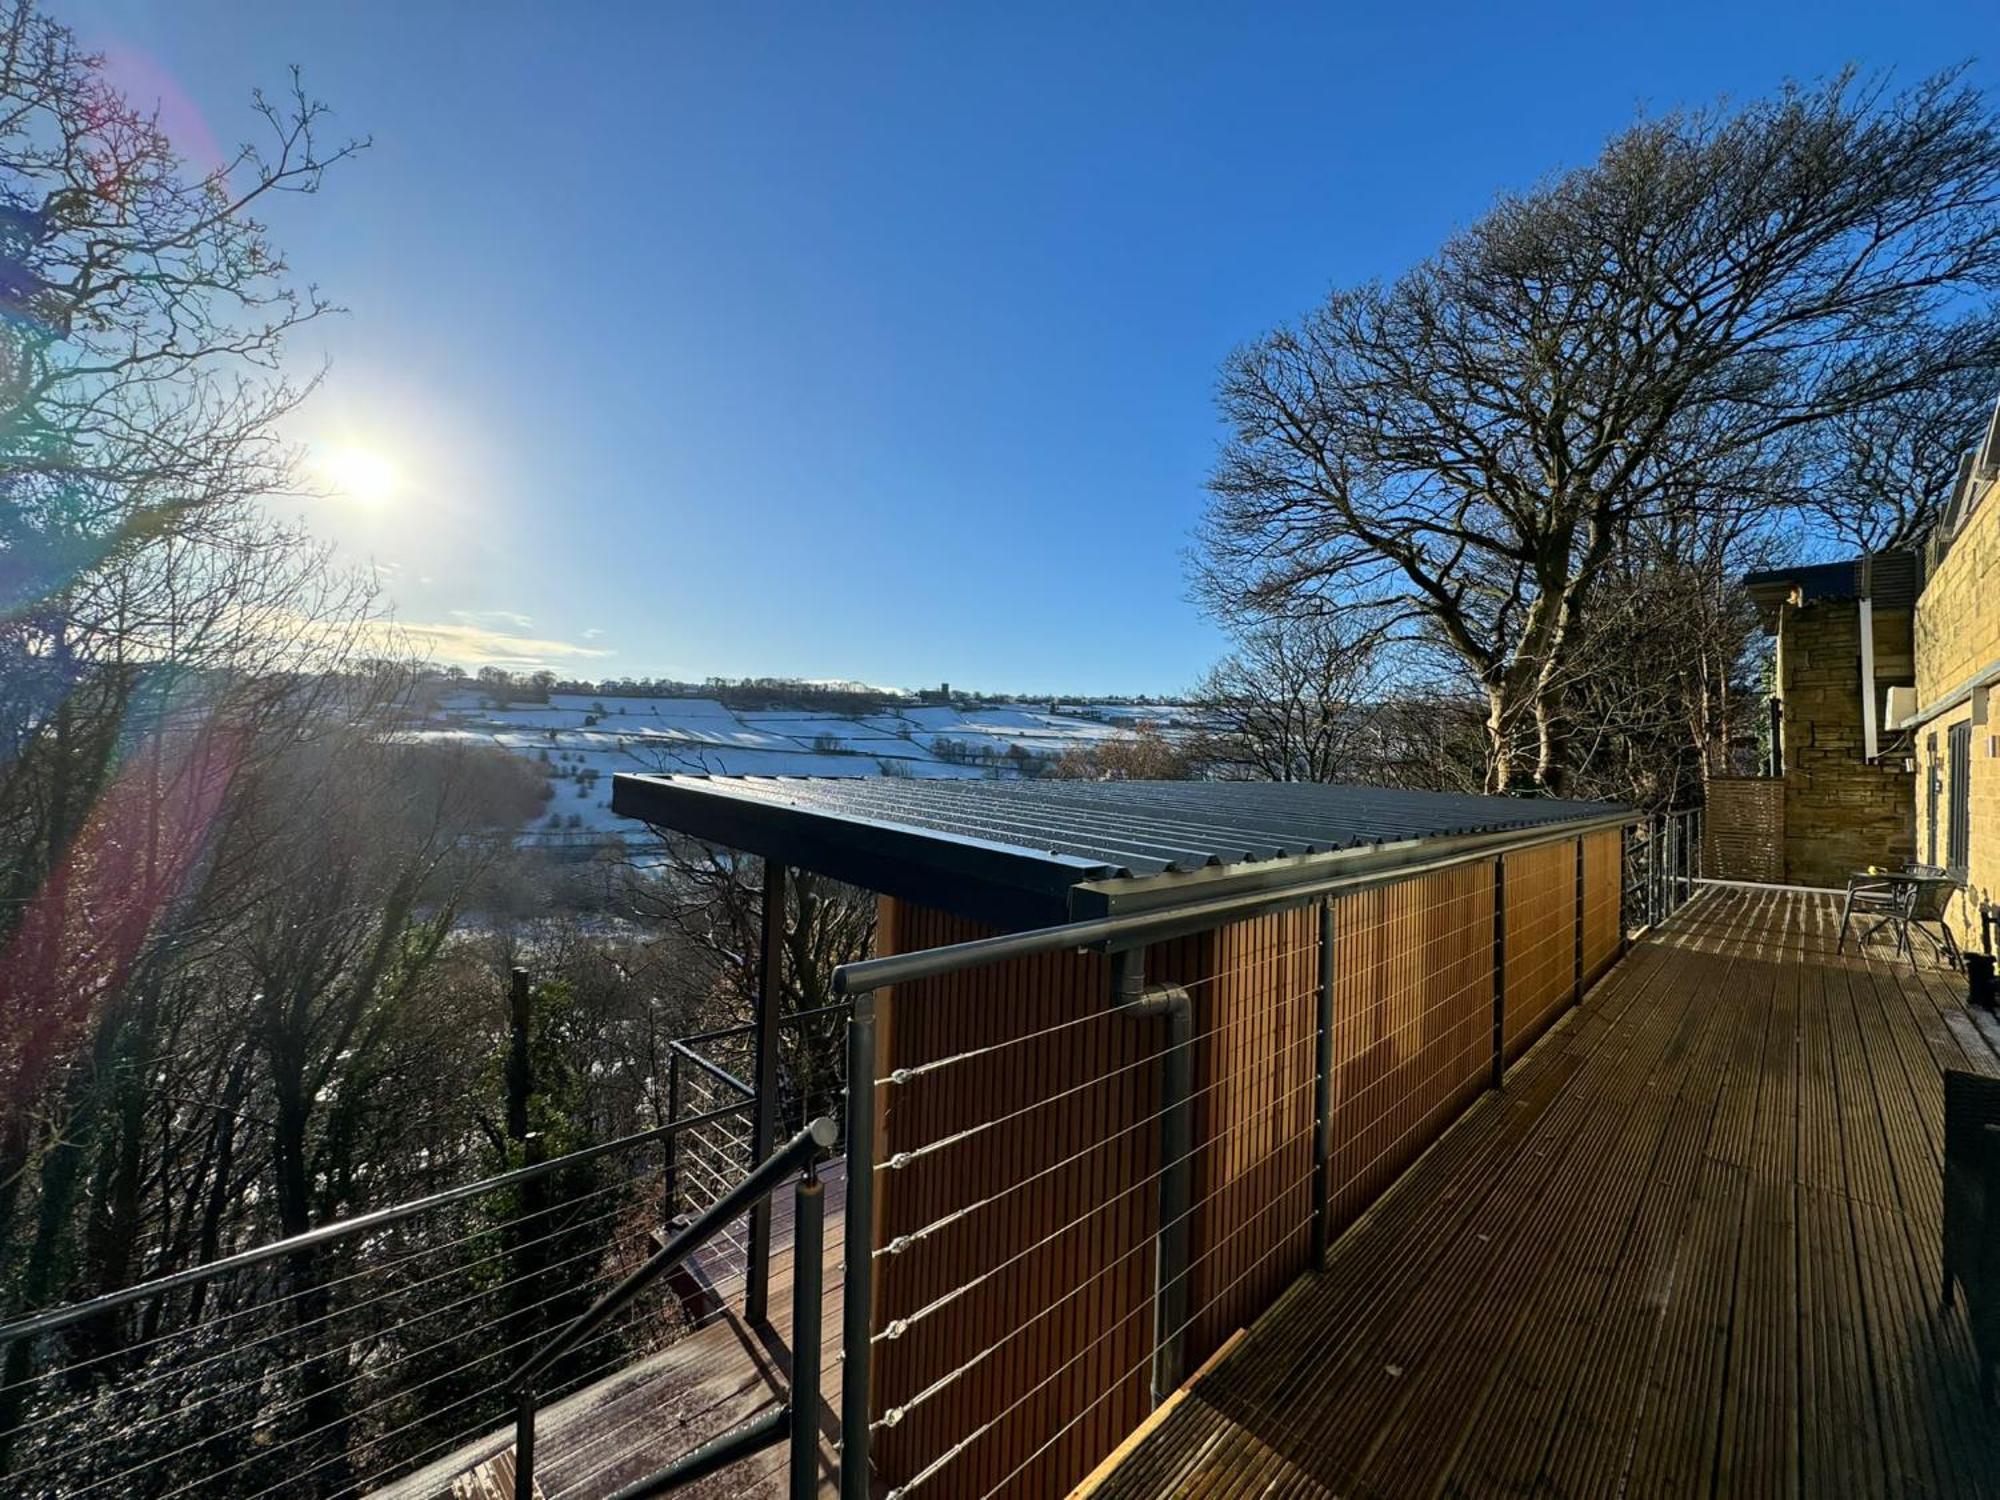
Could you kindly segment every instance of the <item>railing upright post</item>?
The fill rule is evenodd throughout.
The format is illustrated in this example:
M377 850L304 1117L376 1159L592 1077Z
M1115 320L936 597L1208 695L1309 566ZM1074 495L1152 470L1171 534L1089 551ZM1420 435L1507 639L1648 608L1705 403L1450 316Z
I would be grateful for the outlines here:
M1629 950L1631 923L1629 910L1631 837L1629 825L1619 828L1618 877L1618 953L1621 960Z
M1314 1098L1312 1262L1316 1269L1322 1265L1329 1240L1332 1115L1336 981L1335 947L1336 927L1334 900L1330 897L1322 899L1320 912L1319 983L1315 1021L1315 1047L1316 1065Z
M1649 928L1657 924L1656 897L1656 878L1658 819L1649 817L1647 821L1648 835L1645 846L1644 904L1645 923Z
M753 1171L774 1149L777 1126L777 1054L787 898L787 870L781 862L764 859L761 910L760 980L754 1034L754 1098L749 1165ZM749 1227L744 1305L745 1320L754 1326L767 1323L771 1229L771 1202L765 1197L752 1208Z
M790 1448L790 1500L812 1500L818 1490L819 1418L821 1403L821 1314L824 1244L824 1187L815 1174L802 1177L795 1189L791 1355L792 1372L789 1402Z
M841 1500L870 1500L869 1434L871 1405L872 1267L873 1262L876 1085L875 1002L872 992L856 995L847 1035L846 1166L843 1255L843 1290L840 1485Z
M1574 889L1573 1004L1580 1003L1584 992L1584 955L1586 880L1585 876L1586 856L1586 837L1579 836L1576 843Z
M1505 879L1506 859L1502 854L1494 860L1493 891L1492 963L1493 977L1492 1006L1491 1085L1496 1090L1503 1088L1506 1068L1505 1045L1506 923Z
M664 1223L670 1223L678 1213L678 1162L680 1132L672 1131L665 1138L666 1153L663 1190ZM678 1121L681 1115L682 1097L679 1053L669 1048L667 1060L668 1124Z

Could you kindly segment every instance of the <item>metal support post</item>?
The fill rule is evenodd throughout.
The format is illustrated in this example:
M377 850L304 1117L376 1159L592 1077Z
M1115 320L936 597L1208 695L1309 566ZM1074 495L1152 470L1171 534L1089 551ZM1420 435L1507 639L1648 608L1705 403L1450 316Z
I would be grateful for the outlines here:
M786 908L786 868L780 862L763 860L759 997L755 1016L753 1085L755 1090L750 1145L750 1167L752 1171L768 1157L775 1143L777 1128L777 1053ZM772 1207L767 1197L752 1207L748 1236L744 1313L747 1323L761 1325L767 1322Z

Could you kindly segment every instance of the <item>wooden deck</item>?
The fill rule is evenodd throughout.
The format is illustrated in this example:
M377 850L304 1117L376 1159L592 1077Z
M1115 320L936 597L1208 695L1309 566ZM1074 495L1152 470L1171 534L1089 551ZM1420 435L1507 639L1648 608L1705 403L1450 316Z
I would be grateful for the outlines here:
M1505 1094L1485 1097L1301 1280L1095 1476L1096 1496L1967 1496L2000 1494L2000 1416L1980 1410L1963 1306L1940 1316L1941 1065L2000 1072L2000 1058L1966 1018L1957 974L1892 964L1885 949L1834 955L1835 899L1773 891L1712 890L1640 945L1510 1074Z

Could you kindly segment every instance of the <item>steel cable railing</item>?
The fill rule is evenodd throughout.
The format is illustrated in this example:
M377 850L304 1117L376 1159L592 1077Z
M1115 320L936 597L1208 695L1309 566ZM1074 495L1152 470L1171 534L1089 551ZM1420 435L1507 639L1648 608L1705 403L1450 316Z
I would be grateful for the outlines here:
M0 1324L0 1349L15 1349L0 1399L0 1491L23 1496L337 1494L373 1487L496 1429L510 1411L503 1388L508 1370L541 1337L639 1262L662 1240L663 1147L683 1133L725 1124L745 1111L740 1100L623 1138L165 1276L137 1287ZM687 1331L678 1304L635 1308L551 1373L551 1392L570 1391Z
M1139 1420L1150 1394L1156 1403L1233 1329L1244 1325L1575 1001L1622 949L1620 832L1595 829L1441 863L1405 878L1367 879L1288 913L1249 895L1239 925L1210 924L1198 963L1186 948L1156 950L1179 982L1144 983L1143 956L1091 971L1061 957L1071 931L1142 956L1153 931L1175 941L1204 930L1167 909L1132 918L1123 949L1118 919L898 955L857 966L843 985L858 997L849 1055L849 1215L875 1229L866 1259L847 1256L841 1466L843 1494L1020 1495L1068 1489ZM968 968L1013 963L980 1006L921 986ZM876 1037L875 984L895 984L885 1053ZM1150 1031L1140 1014L1184 1017Z
M773 1192L787 1176L802 1171L806 1174L796 1191L791 1387L784 1400L627 1489L635 1493L658 1494L756 1452L790 1434L795 1498L816 1470L819 1397L823 1189L813 1174L814 1163L838 1136L832 1121L820 1118L754 1168L735 1188L688 1224L529 1356L510 1384L516 1403L514 1490L517 1500L535 1500L535 1423L545 1377L592 1340L653 1283L683 1263L733 1218Z

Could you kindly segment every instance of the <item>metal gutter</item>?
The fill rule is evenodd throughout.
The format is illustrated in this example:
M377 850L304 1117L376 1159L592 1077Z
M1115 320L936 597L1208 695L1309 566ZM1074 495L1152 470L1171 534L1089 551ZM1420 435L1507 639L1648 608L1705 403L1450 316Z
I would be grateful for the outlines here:
M1878 711L1875 699L1875 653L1874 648L1872 599L1865 595L1858 601L1860 647L1860 667L1864 745L1864 758L1871 763L1878 758Z
M1154 1343L1151 1366L1151 1398L1157 1408L1180 1386L1191 1234L1193 1152L1194 1042L1193 1000L1189 990L1178 984L1146 984L1143 951L1125 950L1113 959L1112 1004L1116 1013L1137 1017L1166 1017L1169 1037L1159 1056L1159 1162L1154 1291Z
M1535 844L1565 840L1585 833L1626 826L1640 819L1636 811L1620 808L1595 816L1449 836L1421 837L1295 857L1153 876L1079 882L1070 892L1070 910L1075 919L1085 920L1180 907L1192 900L1212 901L1240 895L1268 894L1295 887L1316 892L1325 881L1353 874L1386 874L1411 869L1414 855L1426 854L1425 867L1439 857L1453 862Z
M1913 730L1949 712L1972 699L1981 691L2000 684L2000 660L1996 660L1971 675L1950 692L1931 704L1906 717L1891 727L1897 731Z

